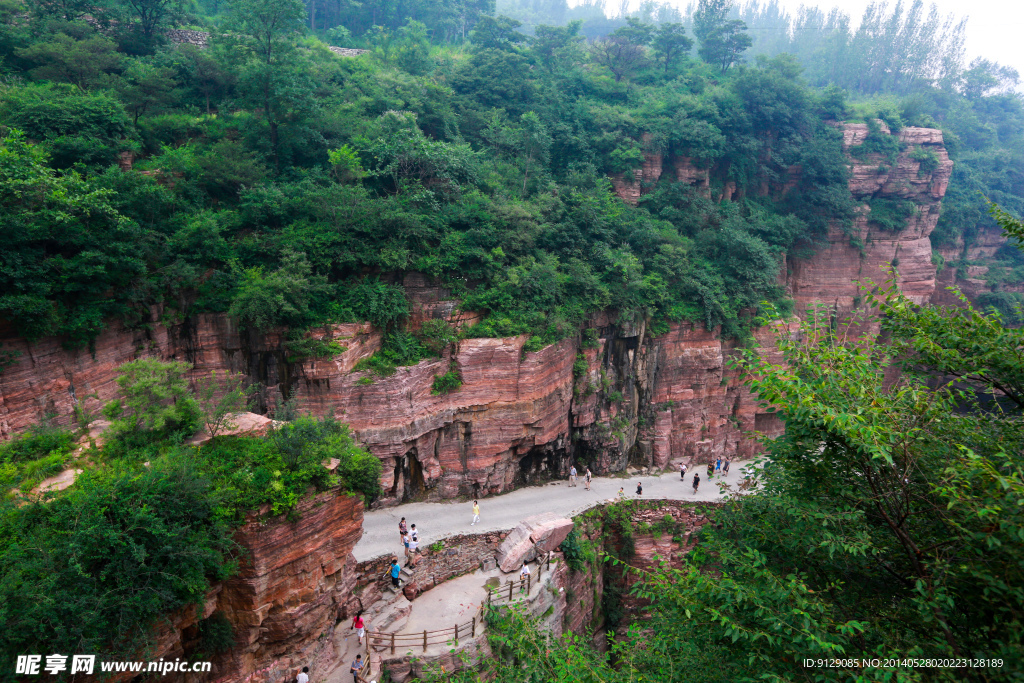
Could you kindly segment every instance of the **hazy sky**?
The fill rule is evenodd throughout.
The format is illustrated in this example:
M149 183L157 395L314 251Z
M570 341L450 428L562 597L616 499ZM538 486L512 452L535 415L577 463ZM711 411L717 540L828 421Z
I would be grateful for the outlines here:
M966 40L967 61L976 56L981 56L1014 67L1024 76L1024 0L934 0L942 16L951 12L959 16L968 15ZM819 2L795 0L779 0L790 12L794 12L801 4L816 4L823 9L837 7L849 14L856 24L870 0L823 0Z

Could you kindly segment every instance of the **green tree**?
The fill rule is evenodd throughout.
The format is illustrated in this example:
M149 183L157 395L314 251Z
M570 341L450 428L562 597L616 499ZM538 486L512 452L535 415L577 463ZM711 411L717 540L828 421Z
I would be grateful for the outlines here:
M104 415L115 422L115 428L118 433L127 435L142 434L165 436L176 431L184 436L191 436L200 424L200 409L188 386L187 373L192 368L190 364L178 361L163 361L153 358L143 358L125 363L119 367L117 382L122 397L107 404L103 410Z
M595 43L592 49L595 60L612 72L616 82L620 82L624 78L629 79L647 63L647 59L645 46L651 42L654 31L654 25L644 23L633 17L627 17L626 25L618 29L606 38Z
M653 37L653 47L655 55L663 61L665 74L668 75L671 69L688 55L693 45L693 41L685 35L685 27L680 23L665 22L659 25Z
M137 125L140 117L154 109L171 104L175 99L177 83L173 69L158 66L142 60L133 60L125 70L118 82L118 88L125 103L132 114L133 122Z
M263 332L278 326L300 328L309 325L313 321L312 300L326 291L326 280L321 276L314 275L305 255L290 253L284 255L281 267L268 274L262 267L248 268L241 273L238 290L228 312L245 328Z
M196 380L196 388L195 395L201 409L206 433L211 439L216 437L221 431L233 429L238 426L233 419L234 414L247 410L254 387L247 386L247 377L242 373L234 373L226 372L219 375L214 371L207 376Z
M519 45L526 44L528 37L516 30L522 26L521 22L505 16L491 17L483 15L470 35L470 39L477 50L486 50L490 49L504 51L514 51Z
M752 43L750 37L745 33L746 25L743 21L727 19L731 8L731 0L699 0L693 19L694 23L694 33L701 44L698 53L705 62L719 66L723 73L739 60L742 54Z
M163 29L172 27L174 23L180 19L185 9L185 0L118 0L126 13L136 22L135 27L141 36L144 49L150 50L158 40Z
M117 51L114 42L104 37L95 35L79 39L60 32L44 42L39 42L17 51L19 57L39 65L31 71L36 78L71 83L84 90L108 83L109 75L118 69L121 63L121 56Z
M294 61L296 39L301 29L305 11L301 0L232 0L228 27L237 32L240 39L238 48L250 58L242 84L248 84L254 98L262 107L262 113L267 123L275 170L281 171L279 126L285 111L298 99L308 96L308 91L303 94L303 81L296 78Z

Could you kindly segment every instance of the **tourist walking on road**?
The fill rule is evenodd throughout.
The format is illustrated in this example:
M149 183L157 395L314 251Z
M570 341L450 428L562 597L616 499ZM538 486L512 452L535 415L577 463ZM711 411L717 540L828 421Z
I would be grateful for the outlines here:
M643 492L642 486L642 482L638 482L636 491L636 495L638 496L642 496Z
M714 467L713 463L709 462L707 466L707 475L709 479L713 477Z
M618 494L618 497L620 500L625 498L624 489L624 487L620 487Z
M577 471L574 465L570 468L569 479L569 486L577 486Z
M530 576L530 570L528 564L524 560L520 574L521 581L520 592L524 592L526 590L528 577Z
M721 470L722 462L721 458L718 458L716 463L715 470L717 472Z
M410 538L407 532L402 538L404 547L404 553L407 560L410 556Z
M591 486L592 474L588 467L585 474L585 480L586 490L591 490Z
M687 467L685 463L681 465L680 472L681 476L681 480L685 480L685 476L687 471Z
M363 611L361 610L356 613L352 623L352 628L356 631L360 645L362 645L365 632L365 625L362 617Z
M351 666L350 671L353 675L353 679L354 683L360 683L360 673L363 667L363 663L362 659L361 654L357 654L356 659L352 662Z
M400 537L404 538L408 531L408 529L405 517L402 517L399 523L399 527Z
M471 525L474 525L480 521L479 514L480 514L480 510L478 502L475 498L473 504L473 520Z
M695 473L693 479L693 491L695 495L697 493L700 481L699 473Z
M309 678L308 673L308 666L302 668L302 670L295 679L297 683L308 683Z
M727 459L724 464L723 470L723 474L727 475L729 471L730 461Z

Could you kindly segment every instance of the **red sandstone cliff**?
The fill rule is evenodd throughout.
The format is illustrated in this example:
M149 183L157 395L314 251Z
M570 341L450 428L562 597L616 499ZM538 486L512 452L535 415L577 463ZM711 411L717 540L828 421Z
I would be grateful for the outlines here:
M255 515L234 536L243 553L240 571L232 578L211 588L201 609L191 606L179 610L158 626L154 651L146 656L148 660L183 658L198 660L194 652L199 643L198 622L219 611L233 626L235 644L229 652L213 659L213 671L200 679L220 683L268 683L291 679L304 666L310 666L312 680L321 679L338 664L331 636L337 619L351 617L359 602L353 595L357 577L356 564L352 551L362 534L363 505L359 498L332 490L304 499L295 508L300 517L295 523L279 518L268 520ZM170 674L168 681L192 680L185 674Z

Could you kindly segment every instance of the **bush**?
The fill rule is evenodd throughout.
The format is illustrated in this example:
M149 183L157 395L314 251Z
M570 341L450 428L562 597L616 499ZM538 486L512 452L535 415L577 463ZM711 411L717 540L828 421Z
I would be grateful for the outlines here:
M588 562L593 561L596 557L596 553L581 536L575 527L573 528L562 542L559 548L563 553L568 566L575 572L580 572L584 570Z
M221 611L217 611L205 619L199 622L198 627L199 644L196 649L194 654L202 658L209 659L230 649L234 643L234 630L231 623Z
M583 377L587 371L589 366L585 357L582 353L578 353L573 365L573 374L575 378Z
M887 159L890 166L895 165L900 149L899 139L894 135L885 134L877 120L869 116L866 120L869 132L864 141L861 145L850 147L849 152L855 158L863 160L869 155L881 155Z
M103 410L103 414L114 422L113 433L116 437L149 441L174 435L181 437L190 436L197 431L201 423L202 414L198 403L189 390L186 374L191 367L188 363L177 361L162 361L152 358L143 358L120 365L117 382L122 398L108 403Z
M382 348L370 357L360 360L353 368L352 372L362 372L369 371L380 377L385 377L393 375L399 366L415 365L426 355L426 351L416 338L406 332L392 332L385 337L382 343Z
M113 466L104 470L89 470L80 475L74 486L52 501L7 508L0 517L0 535L6 540L0 558L0 603L3 607L4 627L0 642L0 656L7 662L26 652L103 652L113 658L128 659L138 655L151 640L156 619L190 602L201 604L210 582L227 578L235 569L232 559L235 548L226 525L218 515L218 502L222 497L187 457L171 457L152 462L150 467Z
M447 346L457 341L458 335L455 329L445 321L440 319L431 319L424 322L418 335L419 340L423 347L427 349L430 353L439 357Z
M919 162L918 177L922 177L931 173L937 169L939 165L939 160L935 152L925 148L922 145L913 149L909 155L911 159Z
M228 312L239 321L241 327L261 331L265 331L278 326L287 326L295 328L303 328L314 322L315 316L311 307L311 301L327 289L326 277L311 275L311 267L303 254L288 253L284 256L282 266L271 273L265 273L262 267L249 268L241 272L238 290Z
M438 375L433 378L431 394L436 395L447 394L458 390L462 384L461 376L456 368L452 367L449 371L441 375Z
M583 331L582 338L582 343L581 345L584 350L590 350L599 348L598 337L598 331L593 328L588 328Z
M903 199L895 199L877 198L869 201L870 211L868 217L869 221L874 224L880 229L890 232L899 232L906 228L907 220L917 212L917 207L913 202Z

